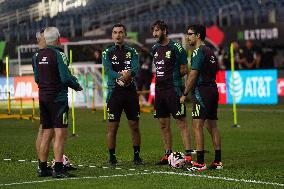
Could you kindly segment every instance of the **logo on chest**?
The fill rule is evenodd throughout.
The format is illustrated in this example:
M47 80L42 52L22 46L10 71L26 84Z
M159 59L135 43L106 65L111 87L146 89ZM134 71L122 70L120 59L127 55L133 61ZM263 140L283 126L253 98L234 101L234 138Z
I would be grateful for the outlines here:
M210 61L213 65L216 61L214 56L213 56L210 57Z
M117 57L118 56L114 55L113 56L111 59L115 61L112 61L112 64L117 65L119 64L119 61L117 61Z
M166 58L170 59L171 57L171 51L167 51L165 57Z
M158 56L157 50L155 54L154 53L154 58L157 58Z
M117 60L117 56L115 55L113 55L112 60Z
M130 59L131 57L131 52L127 52L126 55L126 59Z
M47 57L42 57L41 61L39 61L39 64L48 64Z

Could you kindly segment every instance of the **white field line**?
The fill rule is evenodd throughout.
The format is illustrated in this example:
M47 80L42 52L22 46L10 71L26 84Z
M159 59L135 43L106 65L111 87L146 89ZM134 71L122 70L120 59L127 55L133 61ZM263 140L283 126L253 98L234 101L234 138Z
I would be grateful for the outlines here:
M141 175L145 175L154 174L152 173L135 173L131 174L118 174L112 175L98 176L90 177L92 176L84 177L77 177L61 179L51 179L35 181L17 182L14 183L0 184L0 188L2 186L10 186L17 185L32 184L41 183L52 182L61 181L74 180L78 180L93 179L106 178L123 177L132 176Z
M166 171L154 171L152 172L133 173L125 174L121 174L109 175L90 177L78 177L62 179L52 179L36 181L16 182L14 183L0 184L0 187L5 186L21 185L28 184L33 184L42 183L53 182L71 180L76 180L95 179L106 178L125 177L133 176L146 175L155 175L153 174L160 175L164 174L171 175L187 176L192 177L197 177L209 179L218 180L228 181L245 183L249 183L267 185L279 186L284 187L284 184L280 183L261 181L254 180L238 179L226 177L209 176L205 175L199 175L188 173L164 172Z
M205 175L200 175L188 173L184 173L168 172L155 171L151 173L158 174L163 174L176 175L185 176L194 177L198 177L212 179L218 180L231 181L238 182L251 183L258 184L269 185L280 186L284 187L284 184L282 183L269 182L263 181L254 180L238 179L226 177L211 176Z

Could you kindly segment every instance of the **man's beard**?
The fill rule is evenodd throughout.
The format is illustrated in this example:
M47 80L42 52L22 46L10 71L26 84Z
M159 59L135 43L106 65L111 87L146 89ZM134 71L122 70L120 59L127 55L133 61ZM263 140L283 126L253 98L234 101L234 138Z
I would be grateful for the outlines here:
M162 43L164 41L165 37L164 35L161 35L157 40L158 43Z
M195 43L192 41L188 41L189 46L195 46Z

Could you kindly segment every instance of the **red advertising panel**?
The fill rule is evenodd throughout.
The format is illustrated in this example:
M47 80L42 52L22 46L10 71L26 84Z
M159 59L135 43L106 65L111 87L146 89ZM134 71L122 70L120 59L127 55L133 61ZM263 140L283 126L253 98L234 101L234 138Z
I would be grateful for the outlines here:
M226 92L226 72L224 71L219 71L216 76L216 82L218 87L219 95L219 104L225 104L227 103Z
M34 80L34 77L32 76L23 76L21 77L14 77L14 97L16 98L20 98L28 100L29 99L33 98L38 99L38 87Z
M153 104L155 96L155 88L156 78L156 74L153 74L153 76L150 87L150 91L148 101L149 104Z
M278 78L277 82L277 86L278 96L284 96L284 78Z

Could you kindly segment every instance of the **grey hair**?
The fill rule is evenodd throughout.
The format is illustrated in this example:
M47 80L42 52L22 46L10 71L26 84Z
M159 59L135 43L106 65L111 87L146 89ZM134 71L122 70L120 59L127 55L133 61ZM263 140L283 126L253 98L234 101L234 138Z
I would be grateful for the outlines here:
M60 35L59 30L55 27L49 27L45 29L44 32L44 36L46 43L47 44L51 44L49 43L55 42L59 39Z
M40 38L40 32L36 32L36 39L39 40Z

